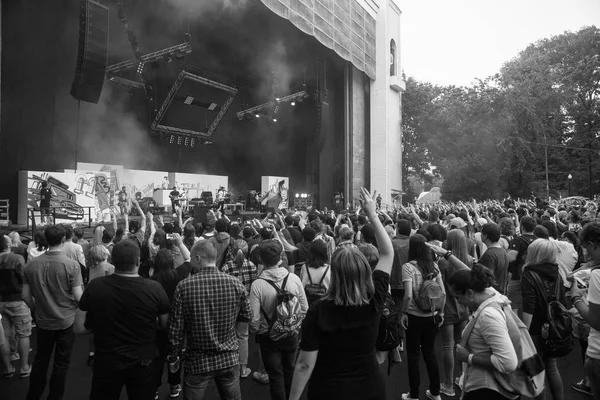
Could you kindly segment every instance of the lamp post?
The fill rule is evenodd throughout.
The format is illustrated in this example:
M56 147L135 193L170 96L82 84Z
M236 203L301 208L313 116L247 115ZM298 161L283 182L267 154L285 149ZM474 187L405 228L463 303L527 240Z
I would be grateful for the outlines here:
M573 177L570 173L567 178L568 178L568 195L570 198L571 194L571 181Z

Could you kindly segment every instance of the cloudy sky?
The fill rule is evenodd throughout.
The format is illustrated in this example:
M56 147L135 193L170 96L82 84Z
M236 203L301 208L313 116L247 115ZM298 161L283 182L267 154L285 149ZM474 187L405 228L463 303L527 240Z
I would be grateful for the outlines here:
M600 26L600 0L397 0L402 10L401 64L406 74L420 80L445 85L470 85L475 78L484 78L498 72L503 63L514 57L529 44L543 38L559 34L565 31L577 31L580 27L593 25Z

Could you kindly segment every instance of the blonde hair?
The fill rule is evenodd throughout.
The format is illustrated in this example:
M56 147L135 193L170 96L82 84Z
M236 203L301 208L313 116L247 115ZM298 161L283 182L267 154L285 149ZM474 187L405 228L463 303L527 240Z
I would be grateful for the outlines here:
M385 226L385 230L386 232L390 238L390 239L394 239L395 235L396 237L396 232L393 226L388 224L388 225Z
M448 232L446 240L446 246L447 250L452 251L453 255L461 261L467 266L472 267L473 263L471 258L468 253L467 243L465 233L461 230L457 229L453 229Z
M531 243L527 249L527 255L524 267L532 265L549 264L557 264L557 247L550 240L546 239L537 239Z
M109 258L110 254L109 250L104 246L102 245L95 245L97 246L93 246L90 250L90 260L93 266L95 266L102 262L107 260Z
M341 246L333 253L330 268L331 279L328 291L323 299L331 300L335 305L342 306L360 306L369 304L375 292L374 287L371 268L365 256L355 246Z

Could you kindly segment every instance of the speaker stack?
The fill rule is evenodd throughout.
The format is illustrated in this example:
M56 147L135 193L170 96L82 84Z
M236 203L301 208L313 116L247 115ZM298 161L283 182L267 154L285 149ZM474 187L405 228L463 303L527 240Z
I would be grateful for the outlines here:
M98 103L101 94L106 70L109 34L109 20L108 7L96 1L90 0L80 0L79 36L79 41L77 61L74 80L71 90L71 94L75 99L92 103Z

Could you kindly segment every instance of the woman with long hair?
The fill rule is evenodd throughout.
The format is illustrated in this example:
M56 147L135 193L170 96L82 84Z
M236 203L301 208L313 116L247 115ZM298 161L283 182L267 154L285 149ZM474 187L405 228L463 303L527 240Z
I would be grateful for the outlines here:
M185 246L191 251L191 247L192 248L196 241L196 230L193 224L189 223L185 225L183 232L183 241Z
M171 303L177 284L189 276L191 271L191 267L189 262L184 263L179 267L175 269L173 256L171 251L167 249L159 249L154 259L154 271L150 279L157 281L162 285ZM177 397L181 391L181 368L174 373L168 370L168 382L170 386L171 397ZM165 331L158 331L158 335L157 339L162 365L164 369L166 361L168 338L168 333ZM159 381L158 386L162 385L162 370L158 377Z
M389 275L391 271L394 254L391 242L377 216L373 196L363 187L361 194L364 209L374 227L380 250L380 259L374 273L363 255L356 246L340 246L334 252L331 261L331 279L327 294L310 307L302 327L302 338L298 360L296 364L289 400L299 400L309 379L308 400L344 399L349 400L382 400L386 398L384 378L377 361L375 348L381 311L389 286Z
M466 325L468 319L469 313L468 309L462 305L454 298L447 297L444 309L444 321L441 328L442 344L443 378L440 388L440 392L451 397L455 396L454 383L454 367L455 363L454 352L454 345L460 341L462 332ZM446 250L451 252L464 266L454 264L442 257L438 260L438 265L441 272L446 293L449 293L448 280L455 272L465 268L471 268L474 262L473 257L468 254L466 237L463 231L455 229L448 232L446 240Z
M233 249L236 259L226 262L221 271L239 279L249 293L252 283L257 279L258 275L257 269L255 265L247 259L248 249L248 244L242 238L236 238L233 243ZM236 334L239 345L239 354L240 374L241 378L246 378L252 373L251 369L247 367L248 361L249 322L241 322L237 321L235 325Z
M470 269L466 267L456 272L448 279L449 293L461 304L469 308L475 315L465 329L465 334L469 332L467 337L462 337L462 343L456 345L456 359L463 364L465 380L461 383L464 394L463 400L496 400L515 399L520 397L505 390L494 377L494 372L509 373L517 369L517 356L509 334L505 316L502 308L507 309L511 313L508 299L493 289L494 275L492 271L480 264L476 264ZM456 264L463 263L452 255L448 255L449 261ZM439 255L447 254L445 249L437 249Z
M548 356L544 350L541 336L542 326L547 320L547 308L548 298L554 298L557 289L559 295L556 300L565 304L565 287L559 272L559 267L557 263L557 248L552 241L545 239L537 239L529 245L521 279L521 284L523 300L523 321L528 328L537 350L544 362L547 381L553 400L560 400L564 399L562 378L559 372L556 358ZM545 400L545 391L535 398Z
M93 236L91 246L93 247L99 245L103 245L103 241L102 241L104 230L105 232L105 227L102 225L98 225L94 228L93 232Z
M406 338L410 392L403 395L403 399L419 399L420 378L419 361L422 352L430 382L430 386L426 393L427 397L433 399L439 399L440 391L440 382L438 364L434 347L435 339L439 327L443 325L444 314L420 309L415 301L425 280L429 278L435 280L443 290L444 285L441 273L433 258L434 254L427 244L426 238L419 234L416 234L410 238L409 245L408 262L402 266L402 280L404 284L405 292L402 307L403 314L401 318L402 325L406 331Z
M43 230L36 230L33 240L29 243L27 251L28 255L28 259L30 260L41 255L41 254L45 253L48 248L48 245Z

